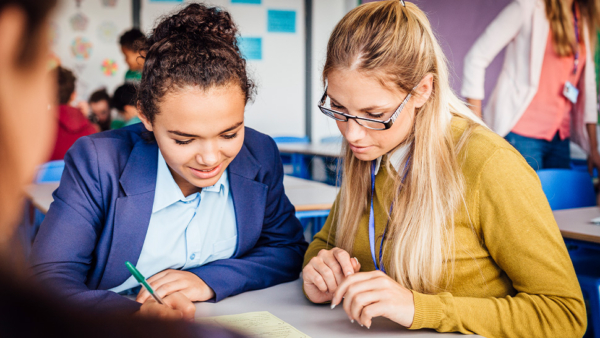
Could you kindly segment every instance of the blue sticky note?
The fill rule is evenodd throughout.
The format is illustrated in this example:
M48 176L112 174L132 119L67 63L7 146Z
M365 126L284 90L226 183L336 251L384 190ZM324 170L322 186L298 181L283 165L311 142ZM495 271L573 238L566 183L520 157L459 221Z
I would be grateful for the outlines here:
M262 38L258 37L239 37L238 40L238 45L242 54L246 60L262 60Z
M231 0L231 3L234 4L255 4L259 5L261 4L261 0Z
M267 21L268 19L267 28L268 32L281 33L296 33L296 11L288 10L268 10Z

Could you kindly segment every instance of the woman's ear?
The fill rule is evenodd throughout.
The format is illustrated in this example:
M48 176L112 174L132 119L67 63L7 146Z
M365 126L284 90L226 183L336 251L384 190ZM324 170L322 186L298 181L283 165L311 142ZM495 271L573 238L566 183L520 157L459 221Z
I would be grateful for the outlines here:
M141 107L138 102L137 108L138 114L137 114L139 118L144 125L147 130L149 131L153 131L153 126L147 118L142 112Z
M421 81L418 85L415 90L416 94L413 99L415 104L415 108L421 108L427 101L431 95L433 88L433 74L428 73Z

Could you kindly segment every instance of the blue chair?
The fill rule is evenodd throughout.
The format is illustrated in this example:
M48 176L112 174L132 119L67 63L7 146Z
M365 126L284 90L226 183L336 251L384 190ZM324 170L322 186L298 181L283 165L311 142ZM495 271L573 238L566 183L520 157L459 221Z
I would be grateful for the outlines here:
M539 177L542 185L543 190L548 200L552 210L556 210L595 206L596 204L596 197L592 181L590 176L587 172L583 172L575 170L561 169L544 169L536 171Z
M39 167L36 177L34 180L35 183L59 182L63 173L65 164L63 160L58 160L54 161L48 162Z
M311 240L315 234L321 230L331 210L312 210L310 211L297 211L296 216L300 221L305 231L310 224Z
M310 161L309 157L305 156L301 154L293 153L290 154L286 153L281 153L280 155L282 162L284 166L284 172L292 176L308 179L310 179L310 175L309 168ZM278 137L273 137L274 141L278 144L289 143L300 143L307 144L311 142L307 136L302 137L283 136Z
M586 165L585 170L545 169L537 171L545 193L553 210L596 206L596 199L593 184ZM588 332L586 336L600 338L600 252L589 248L585 242L570 240L565 240L583 293L585 298L589 300L590 308L588 315ZM593 329L594 335L590 336Z
M572 170L574 170L588 173L588 167L587 160L575 159L571 159L571 163L570 165ZM598 172L596 168L594 168L593 172L593 176L594 178L598 177Z
M57 160L55 161L48 162L38 167L37 173L33 183L44 183L59 182L63 173L65 164L63 160ZM41 211L37 209L28 201L23 219L24 217L24 224L28 224L26 237L31 244L36 236L40 226L45 217L45 216ZM28 243L24 243L25 246Z

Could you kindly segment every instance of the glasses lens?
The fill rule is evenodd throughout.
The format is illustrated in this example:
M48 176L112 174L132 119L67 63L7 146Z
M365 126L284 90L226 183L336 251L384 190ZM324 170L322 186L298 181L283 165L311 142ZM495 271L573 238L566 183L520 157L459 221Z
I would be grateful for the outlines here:
M376 122L359 119L356 119L356 120L360 125L370 129L377 130L385 130L385 124L384 124L381 122Z
M329 117L339 121L347 121L347 118L344 116L335 111L319 106L321 112Z

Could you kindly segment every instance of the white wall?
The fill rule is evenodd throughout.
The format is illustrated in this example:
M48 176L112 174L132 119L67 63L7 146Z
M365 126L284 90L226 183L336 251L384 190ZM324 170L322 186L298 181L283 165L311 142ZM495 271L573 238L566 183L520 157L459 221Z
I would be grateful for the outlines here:
M238 4L232 4L230 0L211 0L209 4L221 7L229 11L239 28L242 37L262 37L262 60L248 60L248 67L251 78L258 84L258 94L254 103L249 104L246 110L246 125L273 136L305 136L305 52L304 5L302 0L262 0L262 5ZM296 10L296 33L275 33L267 32L267 9L290 10ZM142 0L141 24L145 32L150 32L158 17L168 14L186 5L161 2L152 2L148 0Z
M51 20L51 29L53 37L52 50L63 66L72 70L77 77L77 88L78 100L87 100L90 94L101 87L106 87L110 93L118 86L124 82L124 75L127 69L127 65L118 45L118 37L126 30L130 29L132 25L132 5L130 0L110 0L80 1L80 8L77 7L77 2L72 0L61 0ZM73 41L79 37L87 39L91 44L91 51L88 58L79 59L75 57L71 49ZM83 14L88 20L84 30L78 31L74 30L70 20L77 14ZM111 75L104 75L102 69L102 63L106 58L116 61L117 71ZM107 31L113 34L100 34L100 27L110 27ZM115 7L104 7L104 3L110 3L114 1Z
M357 5L357 1L351 0L328 0L324 1L314 0L313 4L312 59L312 104L311 108L312 118L312 138L315 143L326 137L341 135L336 125L334 120L323 115L317 107L318 100L323 96L324 89L322 79L322 72L326 57L326 47L331 33L336 25L342 18L345 14Z

